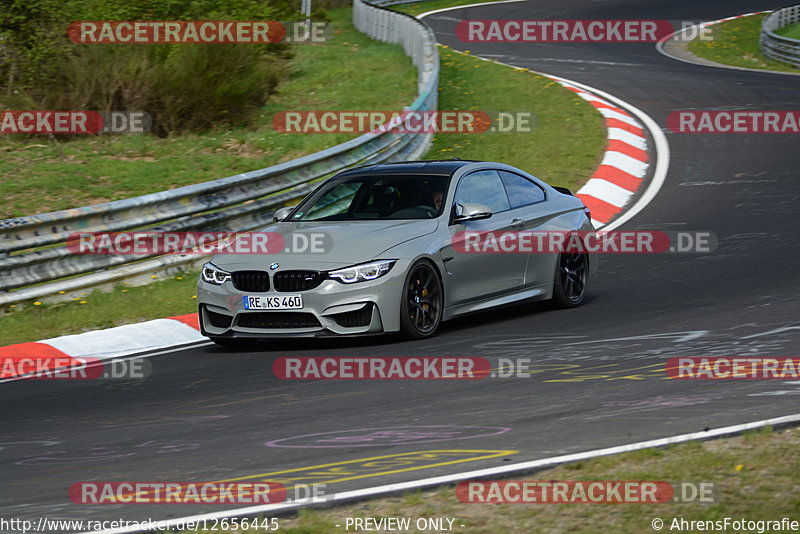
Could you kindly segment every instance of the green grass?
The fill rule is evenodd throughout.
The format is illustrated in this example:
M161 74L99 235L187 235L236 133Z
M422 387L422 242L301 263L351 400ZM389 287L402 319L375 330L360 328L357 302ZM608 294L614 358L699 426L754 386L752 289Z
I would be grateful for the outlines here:
M333 525L342 524L347 517L410 517L413 523L418 517L442 517L457 518L457 532L466 534L481 533L501 534L522 532L591 534L603 532L639 534L652 531L651 522L656 516L666 522L662 532L670 532L669 526L674 517L692 520L720 520L726 517L751 520L780 520L783 516L796 520L800 502L797 481L800 471L800 427L776 432L766 429L735 437L703 442L692 442L664 448L644 450L583 461L523 476L510 477L515 480L628 480L680 482L713 482L715 503L620 504L468 504L459 502L452 487L388 497L328 509L304 510L294 518L279 518L281 532L292 534L340 531Z
M800 40L800 24L796 24L780 29L774 32L782 36L794 39Z
M153 319L197 312L196 289L199 272L188 272L183 274L160 280L145 286L130 287L118 284L111 292L96 291L88 292L70 301L58 303L32 303L25 306L11 305L0 311L0 346L37 340L111 327Z
M441 68L439 109L444 110L485 110L489 112L532 112L534 119L532 131L528 133L501 133L443 134L436 135L428 158L456 158L498 161L519 167L552 184L576 189L585 182L599 163L606 142L605 129L601 115L590 105L552 80L536 74L481 60L440 46Z
M720 63L740 67L800 73L800 69L796 69L789 65L766 58L761 52L759 46L759 38L762 21L766 15L760 14L740 18L716 24L711 27L712 33L712 39L708 40L695 39L689 43L688 50L697 56Z
M256 128L212 131L202 135L186 135L162 139L148 135L101 136L64 140L6 135L0 136L0 219L64 209L116 200L224 177L273 165L338 144L354 136L347 134L322 134L308 135L279 133L272 129L272 116L279 110L312 110L401 109L416 97L416 71L400 47L378 42L355 30L350 21L351 9L337 9L329 12L334 33L327 43L297 46L292 64L293 73L263 109Z

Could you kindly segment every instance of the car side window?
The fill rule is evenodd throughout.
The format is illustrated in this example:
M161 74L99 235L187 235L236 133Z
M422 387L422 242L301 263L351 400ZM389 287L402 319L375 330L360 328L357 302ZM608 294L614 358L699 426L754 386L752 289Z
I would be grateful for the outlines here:
M512 209L536 203L545 200L545 194L541 187L528 179L517 174L501 170L499 172L506 190L510 203Z
M455 199L455 203L476 203L486 205L495 213L505 211L510 209L510 203L501 179L497 171L493 170L482 170L470 174L461 179L456 190Z

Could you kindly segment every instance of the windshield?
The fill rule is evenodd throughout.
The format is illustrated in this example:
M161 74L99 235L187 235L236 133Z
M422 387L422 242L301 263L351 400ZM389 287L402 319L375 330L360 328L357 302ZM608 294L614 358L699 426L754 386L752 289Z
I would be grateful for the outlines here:
M297 221L329 221L352 220L397 219L429 219L437 217L442 213L447 184L449 180L449 176L391 175L360 175L331 180L300 205L299 210L288 220Z

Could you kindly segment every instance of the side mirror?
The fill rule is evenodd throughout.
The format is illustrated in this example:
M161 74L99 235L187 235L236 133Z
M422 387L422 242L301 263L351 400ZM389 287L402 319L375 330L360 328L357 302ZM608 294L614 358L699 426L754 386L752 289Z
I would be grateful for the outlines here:
M490 208L482 204L472 203L457 203L455 207L455 213L454 222L458 223L475 220L480 220L489 218L492 216L492 212Z
M288 217L291 212L294 208L292 207L284 207L277 210L273 215L273 222L278 222L282 221Z

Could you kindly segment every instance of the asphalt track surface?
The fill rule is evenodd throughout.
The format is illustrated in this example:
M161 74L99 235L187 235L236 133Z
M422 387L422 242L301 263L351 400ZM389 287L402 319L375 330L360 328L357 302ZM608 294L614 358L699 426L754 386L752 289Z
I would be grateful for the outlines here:
M800 144L792 135L668 135L672 158L666 184L651 204L622 228L712 231L721 240L716 253L703 255L605 255L585 306L573 310L550 311L539 305L518 306L448 322L434 340L403 343L394 338L270 342L255 352L231 352L205 345L152 357L153 375L147 380L111 383L68 381L21 381L0 386L1 468L0 515L7 517L93 518L168 518L222 509L216 506L136 505L77 506L67 498L67 488L77 481L197 481L227 479L352 460L332 473L323 468L300 471L298 480L330 481L328 493L553 456L797 413L800 383L759 380L665 380L664 363L672 356L796 356L800 338L800 257L797 253L800 224ZM611 1L540 0L448 11L428 18L440 41L454 48L589 84L631 102L664 126L669 111L689 109L799 110L800 82L796 77L695 66L665 58L650 44L464 44L453 35L459 19L660 19L701 21L780 6L783 2L727 1ZM275 356L438 356L529 357L536 372L525 378L460 381L279 381L270 370ZM498 451L481 453L451 452L363 466L364 458L428 451ZM299 438L267 446L270 441L329 432L335 434ZM356 435L367 441L343 440Z

